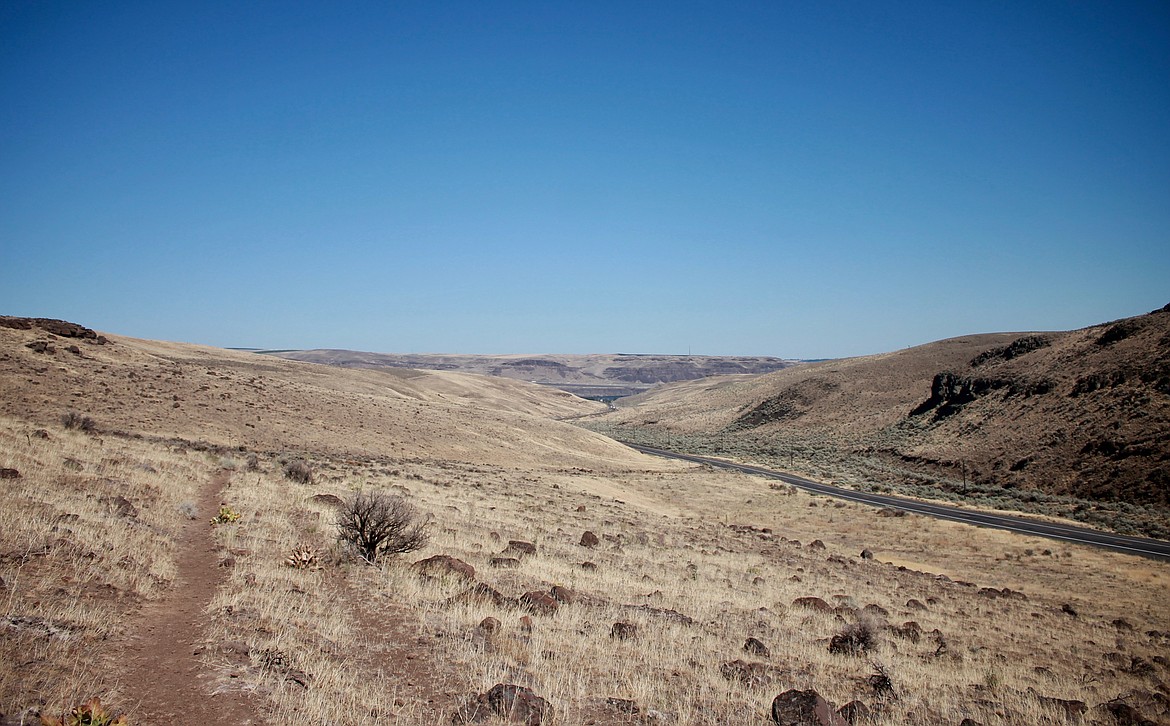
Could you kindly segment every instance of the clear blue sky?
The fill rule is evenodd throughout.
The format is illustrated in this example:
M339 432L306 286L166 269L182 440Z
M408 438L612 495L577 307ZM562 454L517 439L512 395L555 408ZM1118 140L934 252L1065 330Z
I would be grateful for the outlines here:
M880 352L960 334L1008 330L1067 329L1149 311L1170 302L1170 6L1165 2L561 2L5 2L0 3L0 313L64 318L114 333L225 346L336 347L391 352L656 352L831 357Z

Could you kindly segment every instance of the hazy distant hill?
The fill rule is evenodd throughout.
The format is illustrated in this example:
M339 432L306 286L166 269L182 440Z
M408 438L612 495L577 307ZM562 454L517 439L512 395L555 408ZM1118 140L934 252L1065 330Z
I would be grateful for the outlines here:
M948 488L954 493L995 490L1026 498L1040 492L1165 506L1170 505L1170 308L1150 314L1067 332L989 334L955 338L888 354L805 365L750 379L701 381L672 385L619 403L620 410L603 418L601 427L616 435L655 432L660 439L672 437L713 450L762 455L835 472L831 460L847 458L855 479Z
M502 377L552 386L582 396L626 396L645 391L657 384L699 379L715 375L768 373L794 365L797 361L766 357L607 354L579 355L495 355L390 354L328 349L292 351L261 351L279 357L351 368L404 368L457 371Z

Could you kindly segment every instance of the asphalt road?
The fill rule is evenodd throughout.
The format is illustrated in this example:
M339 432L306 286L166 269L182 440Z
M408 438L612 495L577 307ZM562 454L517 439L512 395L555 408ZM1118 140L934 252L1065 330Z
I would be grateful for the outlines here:
M680 453L625 442L621 443L647 454L689 461L743 472L779 480L808 491L877 507L891 508L928 516L1081 544L1089 545L1160 560L1170 560L1170 542L1148 538L1119 535L1077 526L1051 523L1019 517L987 513L900 497L851 490L817 482L794 475L714 458Z

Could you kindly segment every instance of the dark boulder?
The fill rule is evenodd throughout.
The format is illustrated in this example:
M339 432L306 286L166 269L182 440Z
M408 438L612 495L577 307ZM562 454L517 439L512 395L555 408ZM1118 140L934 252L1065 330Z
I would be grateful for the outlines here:
M466 704L455 713L451 723L458 725L488 722L496 718L503 718L509 723L531 726L541 726L551 714L551 710L546 700L538 696L529 688L511 684L496 684L487 693L481 694Z
M473 566L455 557L440 554L415 562L413 568L423 575L460 577L470 580L475 580L476 572Z
M521 596L519 599L520 604L525 607L538 614L551 615L556 613L560 606L560 604L553 596L546 592L540 591L530 591Z
M770 657L770 649L760 640L754 637L750 637L745 640L743 647L744 652L766 658Z
M847 721L835 712L830 704L814 690L801 690L791 689L775 697L772 704L772 720L780 726L849 726Z
M501 554L513 553L519 556L535 555L537 551L536 545L530 542L515 540L510 540L507 548Z

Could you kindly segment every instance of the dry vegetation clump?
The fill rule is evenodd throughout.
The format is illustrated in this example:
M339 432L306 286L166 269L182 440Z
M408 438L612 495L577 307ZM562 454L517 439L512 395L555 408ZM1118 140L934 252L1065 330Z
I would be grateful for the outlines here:
M338 513L336 522L339 540L348 545L363 559L370 564L376 564L385 555L405 554L422 548L428 543L427 522L421 520L415 507L401 497L380 492L357 492L344 503Z
M312 470L308 463L301 459L287 460L283 465L283 469L285 477L290 480L302 484L311 484L313 480L313 475Z
M90 433L94 431L96 427L94 420L89 416L81 414L75 411L69 411L61 416L62 425L68 430L78 430L83 432Z
M120 704L117 674L106 660L116 655L110 645L124 631L127 616L143 603L159 597L174 577L174 539L184 519L179 507L191 498L195 483L212 468L207 460L131 439L80 435L84 428L36 429L5 416L0 419L0 466L20 474L2 483L0 513L0 663L9 664L0 668L0 703L16 717L16 709L65 712L97 695L110 704Z

